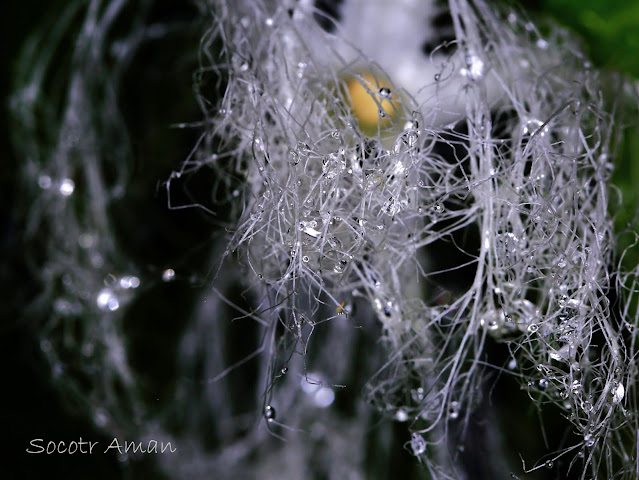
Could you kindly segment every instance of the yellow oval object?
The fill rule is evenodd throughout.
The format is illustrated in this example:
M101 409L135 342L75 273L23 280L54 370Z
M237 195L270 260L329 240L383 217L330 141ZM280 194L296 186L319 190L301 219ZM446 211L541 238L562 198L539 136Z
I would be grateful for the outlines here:
M391 83L382 78L374 76L370 72L348 78L347 85L348 92L350 99L352 111L356 118L363 132L367 134L375 134L378 128L387 128L390 124L390 120L396 116L399 106L396 94L393 93L393 87Z

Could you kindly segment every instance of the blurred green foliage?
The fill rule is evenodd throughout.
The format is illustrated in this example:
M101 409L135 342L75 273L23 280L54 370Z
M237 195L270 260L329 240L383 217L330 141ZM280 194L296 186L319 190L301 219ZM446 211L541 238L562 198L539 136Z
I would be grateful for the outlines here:
M551 16L554 20L573 31L581 37L588 54L598 68L623 74L635 79L639 79L639 0L543 0L538 6L541 14ZM615 218L615 230L619 233L631 231L639 232L639 225L637 221L637 207L639 203L639 128L637 110L639 99L626 92L620 107L628 110L621 113L628 121L623 132L622 142L616 156L613 182L621 194L621 204L612 197L611 212ZM625 268L632 268L639 263L639 248L635 247L626 253L623 263ZM619 255L634 242L634 235L626 234L620 237L617 247Z
M592 59L598 67L623 73L639 78L639 0L544 0L541 9L559 22L579 34L583 39Z

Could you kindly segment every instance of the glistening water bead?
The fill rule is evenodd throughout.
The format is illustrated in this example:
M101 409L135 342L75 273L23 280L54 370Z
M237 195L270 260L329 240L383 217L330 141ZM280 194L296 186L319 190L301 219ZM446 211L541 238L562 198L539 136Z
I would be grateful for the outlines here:
M276 411L274 407L270 405L266 405L264 409L264 418L269 422L273 422L276 418Z
M427 447L426 442L421 434L414 432L411 437L411 448L415 456L420 456L426 452Z

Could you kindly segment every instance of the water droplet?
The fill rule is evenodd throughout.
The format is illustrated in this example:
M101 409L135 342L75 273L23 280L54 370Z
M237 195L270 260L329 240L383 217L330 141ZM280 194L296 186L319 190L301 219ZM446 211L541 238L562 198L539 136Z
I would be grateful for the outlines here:
M107 311L116 311L119 307L119 302L117 298L114 294L110 289L102 289L98 294L96 300L97 306L102 310Z
M274 20L270 17L265 20L265 22L266 26L271 27L274 25Z
M545 462L545 464L546 468L551 469L552 469L554 465L553 461L549 460Z
M625 394L625 387L620 383L619 383L615 386L613 386L612 393L612 401L615 405L616 404L620 403L623 399Z
M59 189L60 194L66 197L67 197L73 194L75 187L75 183L70 179L64 179L61 183Z
M175 272L173 269L169 268L162 273L162 280L165 282L169 282L174 280L175 278Z
M480 325L484 328L491 331L496 331L499 327L499 323L497 319L497 313L493 310L491 310L484 315L484 316L480 318Z
M400 422L405 422L409 420L409 416L407 412L402 408L399 408L396 413L395 416L396 420Z
M306 263L310 262L309 261L309 256L305 255L302 257L302 261Z
M46 175L43 175L38 178L38 186L42 189L46 190L50 188L52 185L52 178Z
M276 417L276 411L274 407L270 405L266 405L263 412L264 416L265 419L270 422L274 421Z
M543 378L538 381L538 386L541 391L545 390L548 388L549 384L548 380Z
M458 418L459 416L460 407L460 403L456 401L452 401L449 406L448 413L448 418L453 420Z
M139 287L140 283L140 281L138 277L134 276L124 276L120 279L119 283L121 288L126 289L134 289Z
M581 402L581 407L584 411L587 414L591 413L593 409L593 407L590 401L586 400L585 400Z
M104 427L108 424L109 418L106 412L100 408L99 408L97 409L96 409L93 416L93 420L95 424L99 427Z
M427 445L423 437L418 433L412 433L411 440L411 448L415 456L420 456L426 452Z
M84 233L78 236L78 243L80 247L86 249L90 248L94 246L96 242L96 236L92 234L86 233Z
M436 82L440 81L441 77L442 76L438 73L434 75L434 79Z
M389 97L391 94L391 90L387 87L383 87L379 89L379 94L384 97Z
M584 436L584 442L585 446L590 448L590 447L594 446L595 442L595 440L592 434L588 433L587 432Z
M395 198L391 197L386 201L382 207L383 211L390 216L392 216L398 213L401 209L401 204Z
M484 69L484 62L478 57L474 55L467 55L466 60L467 67L460 70L461 75L471 80L475 80L479 78L483 75Z
M342 243L337 237L333 236L332 236L328 238L328 242L331 247L335 249L341 249L342 247Z
M288 372L288 367L283 367L281 370L281 374L284 375L286 375Z
M315 405L321 408L326 408L334 402L335 396L333 389L326 387L322 387L318 389L313 398Z
M573 395L577 395L581 393L582 387L581 383L577 380L574 380L571 385L571 392Z
M343 259L342 259L335 265L334 270L337 273L343 273L348 265L348 261Z
M417 403L420 403L424 398L424 390L421 386L419 388L411 390L411 396L413 400Z

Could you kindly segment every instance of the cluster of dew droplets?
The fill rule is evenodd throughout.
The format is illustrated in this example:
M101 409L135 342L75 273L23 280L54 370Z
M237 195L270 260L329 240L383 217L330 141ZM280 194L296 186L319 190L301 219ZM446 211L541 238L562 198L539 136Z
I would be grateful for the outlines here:
M239 4L219 23L227 41L223 47L230 62L219 67L230 80L221 108L211 124L228 139L231 150L217 153L215 158L233 157L248 186L230 249L237 250L258 283L273 293L271 301L288 320L285 335L300 335L294 320L319 315L318 300L333 307L333 316L349 312L342 306L356 295L365 298L382 323L391 349L401 353L380 386L372 386L373 400L399 420L420 419L426 435L444 422L462 419L482 381L478 362L483 356L483 337L513 342L510 370L515 370L535 402L551 402L565 409L578 431L608 435L624 397L629 360L618 340L618 327L610 323L609 300L612 232L607 209L608 156L611 117L605 113L597 77L568 37L553 29L547 39L513 13L501 18L481 2L450 1L460 43L468 53L456 77L437 81L462 81L467 116L451 128L424 124L424 105L415 105L408 95L398 100L401 112L387 131L371 137L360 132L344 95L344 80L336 71L350 72L334 55L328 60L318 55L301 40L306 33L320 37L329 54L331 42L307 16L276 9L264 22L262 10ZM477 250L459 254L477 269L469 290L441 301L424 301L419 281L435 283L438 277L425 266L435 244L475 228L480 233ZM414 453L422 452L422 434L414 433L410 443ZM451 155L438 153L442 142L450 146ZM405 391L419 392L407 401ZM390 89L381 88L381 97L390 95Z

